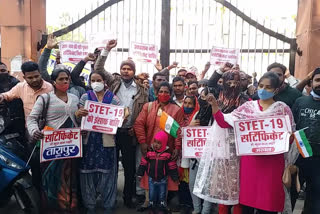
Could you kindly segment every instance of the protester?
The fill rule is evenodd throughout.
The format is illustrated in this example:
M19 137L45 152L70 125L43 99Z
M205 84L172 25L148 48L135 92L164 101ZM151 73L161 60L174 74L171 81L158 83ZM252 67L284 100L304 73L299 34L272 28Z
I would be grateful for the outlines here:
M296 129L299 130L303 129L306 137L310 144L312 153L312 157L303 158L300 154L296 164L299 167L301 178L306 181L306 196L304 204L304 209L303 213L306 214L320 213L320 189L319 182L320 174L317 168L320 163L320 119L320 68L316 68L311 78L311 83L312 89L311 96L304 96L297 99L292 109L294 117L296 124Z
M112 75L104 69L105 62L109 53L117 44L117 40L110 40L107 44L105 49L102 51L95 64L95 70L104 72L106 79L106 83L108 86L110 91L118 97L122 105L128 109L130 114L129 115L126 122L118 130L116 137L117 154L121 150L122 160L122 164L124 168L124 173L125 181L123 193L124 205L129 208L135 208L132 199L136 195L135 176L136 162L141 161L136 159L136 150L137 144L134 131L133 130L133 125L143 106L148 100L148 93L144 86L137 81L134 80L135 70L135 63L131 60L126 60L121 63L120 70L120 77Z
M190 81L197 81L197 79L195 71L192 71L190 70L186 73L185 78L186 83L188 83Z
M137 176L142 179L146 172L148 176L149 192L149 206L152 210L156 210L154 208L160 205L160 208L166 210L167 206L166 197L167 194L168 178L169 175L174 182L178 182L178 174L176 162L171 159L171 154L167 145L168 139L168 134L163 131L159 131L154 137L153 143L151 144L150 151L147 152L146 156L141 158L141 163L137 172Z
M157 96L157 100L152 102L146 103L134 124L134 128L137 138L137 139L141 146L142 155L146 156L147 151L153 141L155 134L161 131L159 124L162 112L165 112L181 125L183 124L183 113L181 109L177 105L172 103L170 99L172 92L170 85L166 82L161 82L159 90ZM176 161L181 152L181 130L178 128L177 137L175 140L172 136L169 136L168 143L169 148L172 153L172 158ZM179 186L170 179L169 177L168 182L168 191L177 191ZM148 188L147 176L144 176L141 181L141 187L147 190ZM141 207L148 207L148 201L147 197L145 202ZM148 196L146 191L146 196Z
M21 99L23 103L25 117L28 117L33 108L35 102L38 96L42 94L47 93L53 90L53 88L51 84L47 82L42 79L39 71L39 67L37 63L30 61L22 64L21 69L24 76L25 82L19 83L9 91L4 93L0 94L0 103L4 100L9 101L16 99Z
M284 65L275 62L275 63L272 64L268 66L267 71L269 72L273 72L277 74L280 80L280 83L281 85L277 93L274 98L276 102L277 101L281 101L288 105L291 108L298 97L302 96L302 93L296 89L289 86L289 84L285 83L285 79L284 75L287 69Z
M185 83L183 78L181 77L175 77L173 80L173 92L174 96L173 97L173 101L180 107L182 106L184 101L185 95Z
M229 142L230 145L228 150L232 155L221 160L212 169L216 175L220 175L217 180L217 186L209 187L205 185L200 187L196 180L193 193L199 197L210 202L219 204L219 214L227 214L232 207L226 205L234 205L234 214L241 213L241 207L239 203L239 159L235 154L235 142L233 129L231 128L225 130L225 135L217 136L217 139L221 138L221 140ZM228 63L223 64L220 71L215 71L209 81L209 85L217 88L215 96L218 97L218 105L222 112L226 114L231 112L250 99L248 97L241 93L240 80L240 73L237 71L231 71ZM222 74L223 82L223 87L218 87L217 82L221 76L218 72L222 71L226 72ZM210 188L219 188L219 192L210 192ZM201 175L202 171L197 173L197 177ZM209 189L202 192L203 188L207 188ZM199 165L199 169L202 169L201 165ZM208 176L207 174L202 176ZM202 157L200 163L201 164Z
M205 88L200 88L199 91L200 96L199 96L198 100L200 108L198 113L196 117L196 119L200 121L200 126L207 126L212 124L213 120L212 112L212 108L211 107L207 101L207 96L208 98L209 91L208 87L203 87Z
M150 88L150 83L148 79L144 79L146 80L143 80L143 84L146 89L149 90Z
M10 102L6 103L10 113L10 118L13 119L14 117L14 125L12 122L6 129L12 133L20 133L21 136L25 136L25 118L23 108L23 103L21 99L15 99ZM14 77L10 75L6 65L0 61L0 93L4 93L9 91L19 83L19 80Z
M51 34L52 35L49 35L47 40L47 44L39 59L39 70L43 79L46 81L51 82L51 78L48 72L47 68L48 60L49 60L52 49L56 47L58 44L55 37ZM78 72L78 74L77 78L73 77L69 87L68 92L75 95L79 98L85 93L85 86L82 86L81 83L82 84L81 80L79 76L83 68L83 66L80 70L79 66L74 67L80 71L76 70L73 75ZM67 69L67 67L62 64L57 64L54 69ZM90 53L84 60L87 61L92 61L94 60L91 55ZM76 80L77 84L80 84L82 87L74 85L73 80ZM83 62L79 62L78 64L85 63Z
M253 214L255 209L260 213L275 213L282 212L284 208L285 194L282 182L282 177L285 166L285 161L284 154L276 154L278 155L260 156L241 156L240 177L240 190L239 201L242 206L242 213ZM279 89L280 85L279 78L272 71L264 74L259 81L258 87L259 101L251 101L245 103L230 114L223 114L219 109L218 103L212 94L209 99L209 102L212 106L213 113L219 127L217 126L212 130L223 135L227 131L220 128L231 128L234 124L234 120L244 119L266 118L266 117L283 115L284 116L289 116L293 130L295 126L292 114L290 109L284 102L276 102L273 98ZM210 188L219 188L221 185L219 180L210 176L208 177L213 181L208 185L214 185ZM221 144L221 139L214 137L211 142ZM200 161L200 167L204 167L202 172L205 172L207 166L203 166L205 158ZM205 176L204 174L199 173L196 182L200 181L200 175ZM210 163L212 164L216 164L217 159ZM215 172L213 171L207 172L205 174ZM234 196L233 192L232 194L228 196ZM228 180L231 178L223 178ZM228 145L227 141L224 142ZM217 192L219 195L219 189Z
M167 81L166 76L166 75L160 72L153 74L153 80L152 85L149 90L149 102L155 101L157 99L156 95L159 89L161 83Z
M104 134L96 132L89 132L83 143L84 144L83 151L83 158L81 159L80 170L80 183L83 202L88 211L87 213L95 213L98 192L101 196L103 201L103 206L105 210L105 213L111 213L114 208L117 194L117 176L118 172L117 167L117 158L114 135ZM120 101L112 92L105 88L105 84L106 78L103 72L93 71L89 77L89 83L92 89L82 96L80 102L80 108L76 113L77 118L87 116L88 112L84 107L86 100L97 102L106 103L104 104L120 105Z
M199 89L202 88L204 88L208 86L209 80L207 79L203 79L199 81L198 80Z
M51 77L54 87L54 92L42 95L36 102L27 120L27 127L30 134L34 139L39 140L43 138L43 134L39 128L38 122L42 114L44 108L48 103L48 106L45 125L54 129L69 128L77 127L78 125L76 120L75 113L78 109L79 99L74 95L67 92L70 82L70 72L67 70L58 69L53 71ZM41 187L41 210L46 213L55 213L59 212L68 213L73 213L78 212L78 202L77 198L78 190L77 191L78 183L76 159L67 159L65 160L60 160L48 161L40 164L42 178Z
M188 82L188 91L187 95L194 96L198 97L199 96L198 89L199 89L198 82L196 81L192 81L194 80Z
M178 70L177 75L177 76L185 79L187 72L188 71L184 68L182 68Z

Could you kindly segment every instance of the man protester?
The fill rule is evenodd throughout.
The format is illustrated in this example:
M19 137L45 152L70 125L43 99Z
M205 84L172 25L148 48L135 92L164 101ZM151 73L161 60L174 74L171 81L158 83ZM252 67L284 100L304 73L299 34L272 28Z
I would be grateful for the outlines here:
M275 62L268 66L267 71L269 72L273 72L277 74L280 80L281 84L279 91L274 97L275 101L281 101L285 103L286 103L291 109L294 103L295 103L296 99L302 96L302 93L298 90L294 88L292 88L289 84L285 83L285 73L287 70L286 66L285 66L282 64Z
M197 81L197 79L195 71L191 70L192 68L186 73L185 80L185 82L188 83L190 81Z
M184 68L182 68L178 70L177 75L177 76L185 79L187 72L188 71Z
M25 81L17 84L17 85L7 92L0 94L0 103L4 100L9 101L20 98L23 102L24 110L25 117L28 117L31 111L38 96L42 94L50 92L53 90L53 86L48 82L42 79L40 73L38 64L31 61L29 61L22 64L21 69L24 76Z
M297 99L295 103L292 108L293 115L296 123L296 130L304 129L305 135L310 144L313 154L309 157L304 158L300 155L296 163L299 169L299 173L301 177L306 181L306 197L304 205L304 212L302 213L309 214L320 213L320 171L317 169L320 164L320 68L316 68L311 78L311 83L312 89L311 96L303 96Z
M156 95L159 89L161 83L164 82L168 81L167 78L166 74L162 73L163 72L158 72L153 75L153 80L152 85L149 90L149 97L148 95L149 102L152 102L156 100L157 98L157 96Z
M29 61L22 64L21 69L24 76L22 77L26 80L24 82L20 82L8 91L4 93L0 94L0 103L5 100L9 102L17 99L21 99L23 103L23 107L24 111L25 119L26 120L30 113L39 95L47 93L53 91L53 86L48 82L42 79L40 73L38 64L31 61ZM40 171L39 156L36 155L32 158L30 163L32 172L32 178L33 184L40 192L40 184L41 178ZM29 149L33 149L33 145L30 145ZM27 140L31 138L27 136Z
M7 106L10 112L10 118L15 118L15 123L6 128L11 132L9 133L13 133L17 132L21 134L21 136L24 136L25 132L25 118L23 110L23 104L21 99L16 99L9 102L8 102ZM19 80L14 77L10 75L6 65L0 61L0 93L4 93L11 90L11 89L19 83Z
M196 81L189 81L188 84L188 95L194 96L198 98L199 94L198 91L199 87L198 86L198 82Z
M124 183L123 197L125 206L129 208L135 208L132 199L136 193L135 177L136 165L136 146L137 144L134 132L132 127L143 106L148 100L148 93L144 86L139 83L139 81L134 80L135 72L135 63L129 59L122 62L120 68L120 77L114 76L104 69L105 62L109 53L117 44L117 40L110 40L96 61L94 69L97 71L101 71L105 73L106 77L106 82L109 88L120 100L123 106L125 106L129 111L129 115L122 127L118 129L116 136L116 144L118 152L121 151L122 157L122 162L124 169L125 185Z
M178 76L173 79L173 95L174 93L173 101L180 107L182 106L184 101L185 95L185 83L183 78Z

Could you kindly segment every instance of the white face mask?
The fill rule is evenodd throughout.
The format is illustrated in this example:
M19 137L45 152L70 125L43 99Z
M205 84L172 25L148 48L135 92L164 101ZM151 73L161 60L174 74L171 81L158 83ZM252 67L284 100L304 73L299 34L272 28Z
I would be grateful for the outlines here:
M104 88L104 83L102 82L95 82L91 84L92 89L96 92L99 92L103 90Z

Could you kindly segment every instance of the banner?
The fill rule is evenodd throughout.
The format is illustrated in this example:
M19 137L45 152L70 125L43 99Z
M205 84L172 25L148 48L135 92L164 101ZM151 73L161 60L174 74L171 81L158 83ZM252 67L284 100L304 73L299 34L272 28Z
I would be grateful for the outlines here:
M43 130L44 137L41 141L40 151L41 153L40 158L40 162L50 161L53 160L62 159L77 158L82 157L82 148L80 128L75 128L71 129L48 130Z
M234 64L237 64L238 61L239 49L225 48L217 47L213 47L210 53L210 63L214 65L219 65L224 63L227 62Z
M204 127L183 127L182 130L182 144L183 142L182 149L182 157L185 158L197 158L201 157L203 150L209 136L209 129L212 127L208 127L202 126Z
M239 120L234 122L234 129L236 140L236 148L238 156L247 155L271 155L284 153L288 151L289 147L289 140L292 131L291 128L290 120L288 116L275 116L261 119L247 120Z
M135 60L146 63L151 63L156 64L157 59L158 55L158 47L155 45L138 43L134 42L131 42L129 53L129 57L131 57Z
M85 106L84 108L88 110L89 112L88 116L82 118L81 129L85 130L98 132L106 134L116 134L117 130L117 128L122 126L124 114L124 107L107 104L91 101L86 101Z
M77 63L86 56L87 56L88 52L88 44L86 43L75 42L69 41L61 41L59 45L61 57L61 62L70 62Z

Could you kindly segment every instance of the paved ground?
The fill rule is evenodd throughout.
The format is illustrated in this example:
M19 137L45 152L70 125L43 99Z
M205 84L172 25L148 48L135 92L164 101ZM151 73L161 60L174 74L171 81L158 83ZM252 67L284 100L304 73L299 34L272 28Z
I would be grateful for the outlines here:
M140 212L137 212L133 209L126 209L123 205L123 201L121 197L122 196L123 182L124 184L123 175L123 171L120 171L119 173L118 186L118 199L117 208L115 214L137 214ZM4 208L0 209L0 214L23 214L23 212L19 210L19 208L15 201L14 197L13 197L10 203ZM299 200L298 199L296 206L296 208L293 214L301 214L302 209L303 205L303 201ZM103 210L102 209L98 209L97 214L103 214Z

